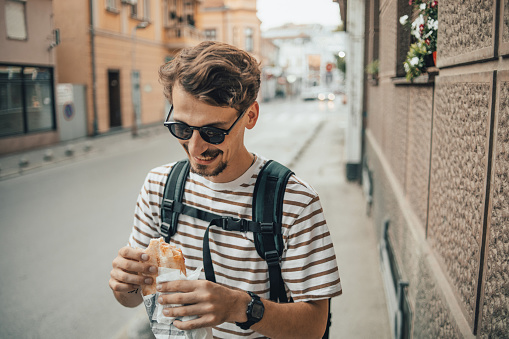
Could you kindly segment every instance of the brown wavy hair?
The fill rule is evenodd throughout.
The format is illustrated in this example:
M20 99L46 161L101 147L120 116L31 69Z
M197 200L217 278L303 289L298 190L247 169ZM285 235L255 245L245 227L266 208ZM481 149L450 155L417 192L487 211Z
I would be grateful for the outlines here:
M194 47L186 48L180 51L174 59L160 67L159 72L160 81L163 85L166 98L172 103L172 90L175 85L181 86L185 91L201 101L214 106L235 108L241 113L255 102L260 88L260 63L247 52L228 44L215 41L205 41Z

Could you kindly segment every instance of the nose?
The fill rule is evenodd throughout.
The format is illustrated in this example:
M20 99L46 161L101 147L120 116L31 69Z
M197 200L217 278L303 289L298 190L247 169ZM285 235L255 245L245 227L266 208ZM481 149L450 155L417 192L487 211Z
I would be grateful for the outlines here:
M198 130L194 130L192 135L190 139L188 141L188 150L190 154L191 155L196 156L200 155L208 149L209 145L209 144L202 139L200 135Z

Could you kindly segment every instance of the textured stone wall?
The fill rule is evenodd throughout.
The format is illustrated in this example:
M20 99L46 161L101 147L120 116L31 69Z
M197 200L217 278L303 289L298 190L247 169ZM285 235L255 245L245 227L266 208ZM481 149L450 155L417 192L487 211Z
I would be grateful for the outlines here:
M500 76L497 86L498 90L498 99L496 124L495 129L496 133L494 145L492 195L492 207L486 255L484 295L483 300L481 329L480 333L482 338L498 338L509 337L509 72L503 72Z
M407 290L413 321L412 333L414 338L461 338L461 335L437 284L426 263L426 257L421 249L422 242L413 236L395 193L394 189L380 160L385 155L377 153L372 145L368 142L366 149L367 156L370 160L370 167L374 173L374 195L373 218L375 222L375 228L378 237L381 237L382 224L384 220L389 219L389 235L399 267L403 275L403 279L410 283Z
M423 228L425 227L427 218L427 211L430 157L431 139L431 131L433 100L433 87L420 87L408 87L409 106L407 150L406 191L407 198L420 222Z
M448 65L453 65L458 63L484 59L493 56L494 48L493 49L495 35L494 28L496 1L490 0L465 0L460 4L456 1L439 1L439 27L437 47L437 63L439 68Z
M502 41L505 42L509 42L509 0L503 0L502 3L502 8L501 12L503 13L501 25L501 32Z
M386 147L385 151L393 171L401 187L404 189L405 185L406 160L407 152L407 131L409 102L408 87L399 87L392 88L391 93L388 97L391 101L388 106L384 107L387 113L386 116L390 116L390 123L387 127L386 140Z
M398 0L380 0L380 85L367 90L369 140L366 144L366 154L374 180L373 217L376 232L380 237L383 220L390 219L389 234L398 266L404 279L409 282L408 294L412 312L414 338L459 338L474 335L480 338L509 338L509 0L489 0L439 1L438 64L439 74L434 83L405 85L395 78L397 46Z
M472 323L474 316L482 231L487 168L491 94L491 74L477 74L469 76L454 76L446 78L440 77L436 87L431 170L428 235L431 244L438 255L450 281L458 295L460 305L464 308L467 317Z
M422 260L419 267L420 277L417 288L418 292L416 298L415 304L414 325L414 338L430 338L428 339L443 338L451 339L458 338L463 338L454 320L450 314L447 306L440 294L433 277L424 260Z

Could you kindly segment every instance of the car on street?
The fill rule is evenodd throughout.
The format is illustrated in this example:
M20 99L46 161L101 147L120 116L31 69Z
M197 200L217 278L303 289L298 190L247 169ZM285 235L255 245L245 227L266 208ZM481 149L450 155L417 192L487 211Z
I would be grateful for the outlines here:
M333 91L326 88L320 87L311 87L306 89L305 89L301 92L301 96L302 100L306 101L310 100L331 101L335 100L336 96Z

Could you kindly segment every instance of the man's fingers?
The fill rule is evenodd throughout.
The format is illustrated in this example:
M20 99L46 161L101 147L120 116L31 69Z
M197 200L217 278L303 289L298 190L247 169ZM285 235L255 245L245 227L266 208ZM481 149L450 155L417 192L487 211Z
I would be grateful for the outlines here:
M137 285L148 284L152 284L153 280L153 278L128 272L121 269L116 269L114 268L111 272L110 274L111 278L125 284Z
M120 257L137 261L148 261L150 257L146 254L140 249L134 248L127 246L125 246L120 249L118 253Z
M157 272L157 267L149 265L145 263L127 259L123 257L119 256L113 260L113 268L117 268L127 272L141 273L154 274Z
M212 315L204 315L206 316L199 317L195 319L186 321L174 320L173 325L179 329L182 330L189 330L219 325L219 323L217 323Z
M160 292L183 292L183 293L195 291L196 289L200 288L204 285L210 283L209 281L205 280L176 280L174 281L166 282L158 284L157 289Z
M133 291L133 292L140 288L140 286L138 285L129 284L123 283L113 278L110 278L109 285L112 290L118 292L129 292Z

